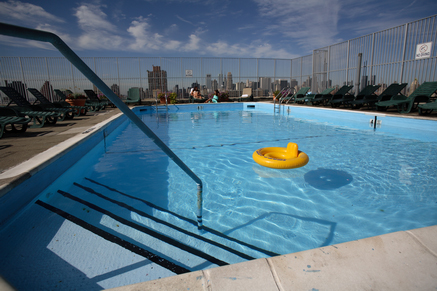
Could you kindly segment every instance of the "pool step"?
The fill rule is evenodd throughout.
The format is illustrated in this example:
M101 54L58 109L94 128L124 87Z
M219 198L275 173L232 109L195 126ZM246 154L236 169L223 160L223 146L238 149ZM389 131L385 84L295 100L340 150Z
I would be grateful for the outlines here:
M120 245L124 247L128 246L130 250L142 255L151 260L156 259L156 263L162 263L164 267L169 266L170 270L178 274L199 269L226 265L227 263L217 259L212 256L185 245L172 238L163 235L157 232L152 230L148 227L134 222L126 217L127 211L120 210L116 215L114 209L110 210L89 202L69 193L59 190L60 191L44 201L40 200L36 203L86 228L96 234L108 240L108 236L112 237L111 241L118 240Z
M263 250L217 233L213 230L198 230L196 222L179 216L163 209L157 208L146 201L139 203L135 197L126 197L104 187L89 182L81 184L76 183L67 192L62 190L38 203L72 221L85 227L89 226L94 233L103 232L103 238L111 237L111 241L116 240L129 247L146 256L157 257L166 265L179 272L192 271L250 260L262 256L277 255L272 253L265 254ZM173 224L176 220L178 225Z
M188 218L158 206L142 199L117 190L89 178L85 178L81 185L74 183L76 187L83 188L90 193L101 197L107 201L113 199L115 204L119 203L123 204L134 205L131 210L137 213L142 212L153 215L153 219L158 219L160 223L150 224L149 226L160 232L161 223L169 224L172 229L181 229L187 231L187 236L183 236L180 240L184 241L192 236L198 238L202 241L218 246L219 250L225 250L225 257L228 258L230 253L236 255L230 260L224 260L230 263L235 263L256 258L276 256L280 254L269 251L232 237L209 227L204 225L200 232L197 227L197 221ZM164 233L171 233L172 230L164 229ZM214 254L220 258L221 254L219 252ZM210 252L210 248L206 247L206 250ZM137 217L140 221L142 217Z

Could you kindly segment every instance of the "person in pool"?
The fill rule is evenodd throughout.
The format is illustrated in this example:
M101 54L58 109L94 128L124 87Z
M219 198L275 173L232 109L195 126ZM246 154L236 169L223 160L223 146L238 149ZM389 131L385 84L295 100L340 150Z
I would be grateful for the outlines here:
M214 96L205 101L205 103L218 103L219 95L219 91L217 90L214 91Z

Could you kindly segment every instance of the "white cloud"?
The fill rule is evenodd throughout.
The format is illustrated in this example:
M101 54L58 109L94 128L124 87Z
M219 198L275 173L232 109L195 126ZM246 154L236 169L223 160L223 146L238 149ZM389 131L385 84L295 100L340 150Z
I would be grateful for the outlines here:
M209 53L215 56L226 56L243 57L266 58L281 58L288 59L297 57L297 55L290 54L290 53L283 49L277 49L273 48L271 44L262 43L261 41L257 41L249 44L233 44L231 45L223 41L219 41L210 45L206 46L205 50Z
M18 1L10 0L6 2L0 2L0 16L3 20L1 21L10 20L15 23L18 21L20 25L27 24L33 24L43 22L52 22L63 23L64 20L47 12L40 6L35 5L30 3L25 3Z
M107 16L101 9L101 5L86 4L82 4L76 9L75 16L77 17L79 26L82 30L87 31L103 30L104 31L116 32L116 27L112 23L107 20Z
M200 44L201 38L198 36L194 34L191 34L189 37L189 41L183 46L183 50L186 52L190 52L197 51L200 49Z
M144 17L140 17L136 20L132 21L131 25L127 30L130 34L130 35L134 37L134 42L129 45L129 48L135 51L150 50L159 50L163 45L163 36L157 33L151 32L150 26L147 19L143 18Z
M260 17L271 19L271 24L264 29L264 33L270 35L279 33L286 37L295 39L299 45L309 50L327 45L332 44L338 41L338 30L337 26L341 7L339 0L315 0L311 1L305 0L296 0L292 1L286 0L272 0L268 1L262 0L254 0L258 5Z

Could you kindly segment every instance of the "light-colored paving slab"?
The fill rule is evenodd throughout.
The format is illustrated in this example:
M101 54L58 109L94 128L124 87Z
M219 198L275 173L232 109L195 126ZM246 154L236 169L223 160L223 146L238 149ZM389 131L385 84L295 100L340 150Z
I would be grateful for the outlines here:
M430 227L393 233L286 255L265 259L261 259L172 277L111 289L112 291L157 290L180 290L201 291L230 290L234 291L243 290L283 291L290 290L437 290L437 225Z

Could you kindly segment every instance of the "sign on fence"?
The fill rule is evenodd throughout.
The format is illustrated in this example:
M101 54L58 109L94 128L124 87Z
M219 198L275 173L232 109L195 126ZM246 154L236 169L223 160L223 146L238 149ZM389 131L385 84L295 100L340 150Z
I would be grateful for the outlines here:
M432 42L428 42L426 43L418 44L416 50L416 55L415 59L429 58L431 56L432 46Z
M191 70L185 70L185 77L193 77L193 71Z

